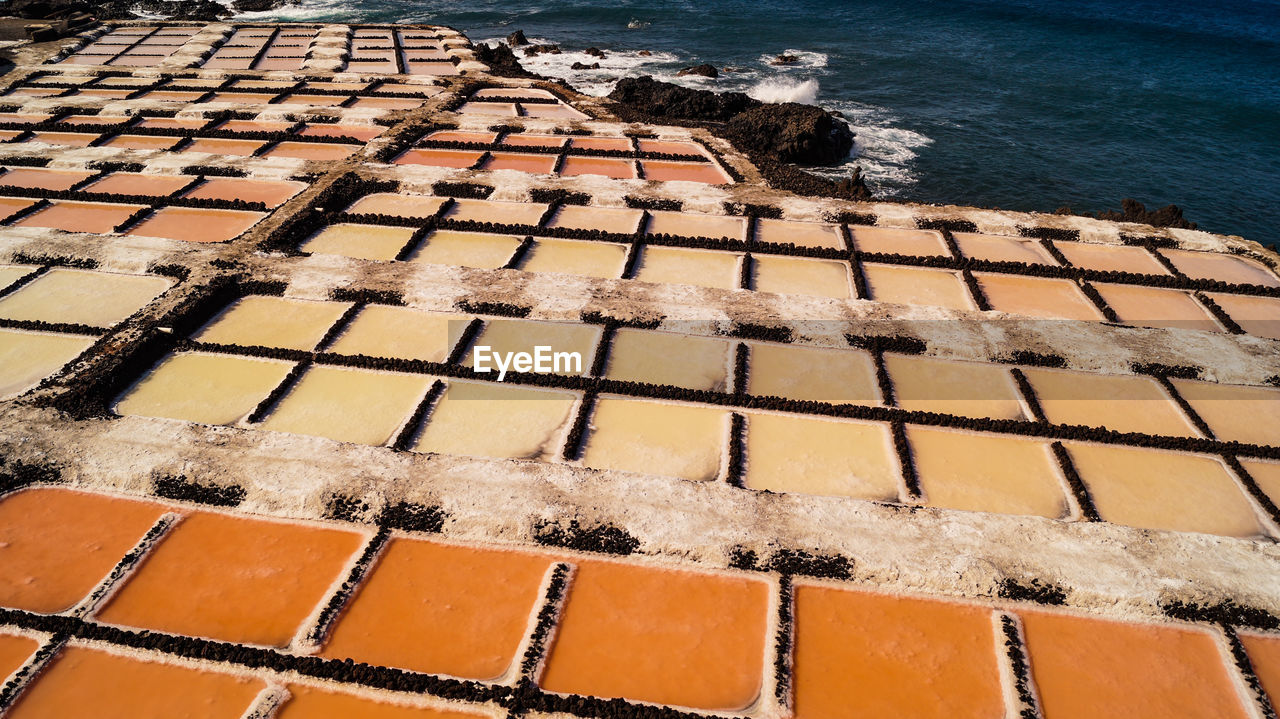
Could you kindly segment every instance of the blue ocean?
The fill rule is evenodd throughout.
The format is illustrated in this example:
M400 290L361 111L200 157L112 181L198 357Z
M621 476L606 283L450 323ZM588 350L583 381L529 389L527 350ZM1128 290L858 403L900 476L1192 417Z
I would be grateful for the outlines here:
M1203 229L1280 245L1280 0L1201 0L1192 4L1146 0L962 0L902 2L891 0L765 0L714 2L467 0L460 2L302 0L302 4L276 12L240 16L259 19L442 23L456 27L477 41L500 38L521 28L531 41L560 44L566 52L529 59L527 68L563 78L589 94L606 94L619 76L645 74L708 89L741 90L763 100L812 102L843 113L859 137L845 172L860 164L875 193L903 200L1047 211L1066 206L1079 213L1119 208L1121 197L1134 197L1152 208L1175 202ZM716 79L674 78L679 68L705 62L735 70ZM788 67L771 66L768 61L782 52L800 58ZM599 60L579 52L594 45L609 55ZM573 62L598 62L600 70L571 70Z

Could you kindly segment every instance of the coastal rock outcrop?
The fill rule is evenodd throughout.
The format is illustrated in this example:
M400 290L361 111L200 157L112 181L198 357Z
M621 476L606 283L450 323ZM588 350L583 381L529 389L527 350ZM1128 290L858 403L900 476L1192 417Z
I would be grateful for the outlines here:
M677 76L684 76L693 75L711 78L717 78L719 73L713 65L709 64L703 64L684 68L677 72Z
M1181 208L1176 205L1172 204L1148 212L1144 204L1132 198L1123 198L1121 204L1121 211L1100 211L1097 216L1099 220L1114 221L1135 222L1158 227L1168 227L1194 230L1199 228L1197 223L1185 219Z
M727 135L738 147L772 155L784 162L809 165L835 164L847 158L854 142L854 135L847 124L819 107L795 103L761 104L739 113L730 120L726 129Z
M726 122L743 111L764 104L739 92L718 93L688 88L655 80L648 76L620 79L608 98L635 110L655 117Z
M491 46L483 43L475 44L476 57L478 61L489 66L491 73L499 76L517 78L533 78L544 79L539 75L525 70L510 46L500 43Z
M518 29L506 37L506 44L510 47L514 47L529 44L522 30Z

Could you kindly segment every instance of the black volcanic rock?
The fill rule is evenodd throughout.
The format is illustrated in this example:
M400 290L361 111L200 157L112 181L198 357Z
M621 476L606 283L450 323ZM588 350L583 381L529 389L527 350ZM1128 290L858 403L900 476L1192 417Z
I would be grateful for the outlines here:
M602 59L606 59L606 54L601 50L595 47L590 47L583 51L585 54Z
M696 66L684 68L677 72L677 76L682 76L693 75L702 76L710 78L718 78L718 71L712 64L702 64Z
M772 65L778 66L793 65L799 63L799 57L795 55L783 54L779 54L769 62Z
M506 44L510 47L514 47L529 44L522 30L518 29L506 38Z
M601 65L597 62L589 65L579 62L574 62L571 66L571 70L593 70L600 69Z
M819 107L794 103L760 105L738 114L730 120L726 129L729 137L738 147L772 155L785 162L809 165L835 164L846 160L854 142L854 136L847 124Z
M237 11L244 12L263 12L277 9L286 5L296 4L296 0L234 0L233 5Z
M492 74L504 77L523 78L541 78L541 76L525 70L511 48L503 44L496 44L491 46L481 43L474 46L478 61L489 66Z
M1176 205L1171 204L1155 210L1148 211L1143 203L1131 198L1123 198L1121 204L1121 212L1105 211L1098 213L1098 219L1109 221L1119 221L1140 223L1158 227L1168 227L1197 230L1198 224L1185 219L1181 209Z
M656 117L726 122L741 112L764 104L742 93L734 92L722 93L686 88L673 84L657 81L648 76L620 79L608 98L645 114Z

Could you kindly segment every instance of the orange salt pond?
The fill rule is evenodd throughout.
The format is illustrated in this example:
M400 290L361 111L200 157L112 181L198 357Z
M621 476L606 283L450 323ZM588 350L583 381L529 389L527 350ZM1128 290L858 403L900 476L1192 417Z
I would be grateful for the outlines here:
M672 284L685 284L722 289L736 289L739 283L741 256L735 253L647 245L641 250L634 277L638 281Z
M0 300L0 318L19 320L80 324L96 327L111 327L135 313L170 286L170 279L151 275L129 275L63 268L54 268Z
M1041 246L1037 240L1020 238L960 232L955 232L953 236L962 255L971 258L996 262L1018 262L1034 264L1058 265L1057 261Z
M228 241L240 235L259 221L266 213L249 211L179 207L170 206L158 209L128 231L128 235L164 238L199 243Z
M197 138L181 149L182 152L197 153L205 153L217 155L227 155L250 156L265 144L259 140L212 138Z
M636 177L635 165L633 160L625 159L578 156L566 156L562 165L559 174L564 177L587 175L597 175L619 179L630 179Z
M0 606L42 613L63 612L84 599L111 571L121 558L133 548L166 511L161 505L57 488L32 488L8 494L0 503Z
M275 144L261 156L266 157L280 157L319 161L334 161L344 159L360 149L359 146L339 143L299 142L293 141L285 141Z
M42 227L71 232L79 232L99 234L108 234L114 232L114 228L127 220L144 207L140 205L116 204L55 200L45 207L14 222L12 226L29 227Z
M371 304L362 309L328 350L340 354L412 359L436 362L444 361L467 325L467 319L460 315L436 313L388 305Z
M34 266L26 265L0 265L0 289L6 288L14 282L32 273L38 268Z
M122 394L114 408L118 414L169 418L209 424L232 424L247 416L286 377L293 365L289 362L206 353L178 353L166 358L150 372Z
M1274 503L1280 502L1280 462L1259 460L1241 459L1240 461L1247 474L1251 477L1267 497Z
M12 198L6 197L0 197L0 219L7 219L16 213L29 207L35 204L37 200L31 199Z
M501 170L510 170L529 173L542 174L553 174L557 158L553 155L545 155L526 153L511 153L493 152L480 169L492 171Z
M452 130L441 130L429 134L423 139L429 141L468 143L491 144L497 140L498 133L493 132L460 131Z
M531 147L562 148L566 143L566 138L562 136L530 134L522 133L512 133L504 136L501 141L501 145ZM446 134L448 133L436 133L429 137L437 140L436 135Z
M301 300L271 296L247 296L236 301L192 337L199 342L248 346L265 346L299 350L312 350L328 330L351 305L346 303Z
M1207 296L1220 306L1230 318L1249 334L1272 339L1280 339L1280 299L1269 297L1223 294L1225 293L1207 293Z
M898 500L899 472L887 426L876 423L853 421L832 421L794 415L751 413L747 417L745 485L752 489L888 501Z
M650 235L667 234L686 237L728 238L735 240L744 240L746 232L746 221L743 217L695 214L665 211L653 211L646 232Z
M1118 431L1190 437L1200 436L1194 427L1155 379L1141 376L1107 375L1025 367L1024 372L1048 420L1053 423L1102 427Z
M401 217L423 218L433 216L444 203L445 198L410 194L376 193L361 198L347 208L346 212L356 214L383 214Z
M299 246L299 250L310 253L340 255L360 259L387 261L394 259L415 233L414 228L391 226L340 223L326 227L310 237Z
M906 431L926 506L1010 514L1037 515L1052 518L1064 517L1068 510L1062 484L1047 442L1009 436L908 425Z
M1205 631L1177 625L1130 624L1055 613L1020 611L1032 673L1045 719L1104 716L1116 719L1162 719L1174 716L1187 719L1241 719L1253 715L1243 710L1232 678L1228 676L1217 641Z
M1280 697L1280 642L1277 637L1240 632L1239 637L1247 652L1253 670L1264 690L1273 703Z
M4 329L0 329L0 398L7 398L25 392L81 354L96 342L97 337Z
M1263 531L1249 503L1221 461L1211 456L1116 446L1066 442L1067 449L1079 475L1088 488L1099 514L1104 520L1136 527L1243 537L1259 536Z
M559 449L560 430L569 421L578 397L572 393L477 382L451 381L444 395L434 408L414 447L414 451L483 457L530 459L548 459L554 457Z
M186 198L206 199L241 200L247 202L261 202L269 208L278 206L309 186L305 182L284 180L267 180L227 177L208 177L193 189L183 194Z
M1175 388L1205 422L1219 439L1280 446L1280 389L1273 388L1222 384L1172 378Z
M620 328L614 335L604 375L610 379L675 386L698 390L723 391L728 390L734 347L729 341L722 339L627 328Z
M993 364L945 360L931 357L885 353L884 360L894 391L896 402L899 407L912 411L937 412L977 418L986 417L994 419L1026 419L1019 392L1009 369Z
M547 223L547 227L592 230L621 234L635 234L643 211L631 209L597 207L574 205L562 205Z
M1158 275L1169 275L1165 267L1143 247L1097 244L1067 241L1054 242L1054 247L1068 259L1072 266L1101 271L1114 271Z
M424 148L411 148L394 159L394 164L414 164L458 168L470 168L479 162L483 154L477 151Z
M343 571L351 555L359 549L363 540L359 534L319 527L197 511L181 521L154 549L97 616L104 622L235 642L281 647L286 646Z
M927 230L850 226L850 232L855 247L860 251L870 253L897 254L926 257L949 257L951 253L939 232Z
M1172 264L1189 277L1196 279L1214 280L1231 283L1260 285L1270 287L1280 287L1280 278L1259 262L1246 258L1215 252L1202 252L1165 248L1156 250L1169 260Z
M4 681L20 668L33 655L40 645L38 641L29 637L10 634L0 634L0 681Z
M783 294L792 294L843 299L851 297L853 292L849 277L849 268L844 262L828 260L768 255L754 255L754 271L751 284L756 291Z
M875 264L868 263L863 265L863 271L872 299L881 302L917 305L937 306L960 310L976 309L969 297L969 293L958 273L946 270Z
M1222 330L1216 321L1189 293L1179 290L1129 285L1094 283L1094 287L1122 322L1140 326L1191 329L1217 332Z
M442 673L472 679L493 679L505 673L512 662L532 615L537 612L538 589L552 561L544 555L454 545L394 537L333 628L322 652L325 657L344 658L431 673ZM418 637L417 641L405 641L406 636Z
M640 165L646 180L665 182L675 181L703 183L714 185L729 184L734 181L717 166L709 162L694 162L651 160L640 160Z
M17 719L166 719L240 719L265 685L261 680L202 670L176 664L142 660L73 644L61 650L27 690L23 692L7 716Z
M593 560L579 561L540 685L549 691L613 697L711 710L735 710L745 708L757 698L762 684L766 616L770 609L766 583L741 577L679 571Z
M93 171L58 170L39 168L12 167L6 168L0 178L0 186L35 188L50 190L67 190L94 175Z
M196 178L184 175L156 175L127 172L115 172L82 188L86 192L126 195L167 196L189 185Z
M818 223L796 222L764 218L759 218L756 222L756 242L784 244L789 243L806 247L821 247L835 249L844 249L844 242L838 227Z
M797 400L807 400L840 404L878 405L881 401L874 363L869 354L861 351L779 344L750 343L749 375L746 391L753 396L774 396Z
M261 425L263 429L324 437L339 441L382 446L395 437L396 432L415 408L433 380L428 376L317 365L307 370Z
M488 222L500 224L527 225L536 225L547 210L547 205L538 203L504 202L475 199L457 199L449 211L443 216L447 219L462 221Z
M637 150L642 153L651 153L681 155L700 155L705 156L705 152L702 147L694 143L688 142L648 139L644 138L636 138Z
M271 717L280 719L484 719L484 714L412 706L375 700L344 693L327 691L304 685L291 684L286 687L291 698Z
M1089 300L1077 284L1070 280L975 272L974 277L993 310L1042 318L1084 320L1104 320L1103 315Z
M520 236L446 230L434 230L407 260L411 262L428 263L487 269L496 269L506 265L521 242Z
M569 147L575 149L598 150L607 150L629 152L633 150L631 138L622 137L609 137L575 136L569 140Z
M584 466L672 477L696 481L712 480L719 476L728 436L728 411L705 407L604 397L597 401L582 459Z
M883 717L911 717L915 719L987 719L1006 715L989 609L945 602L803 585L795 588L794 703L795 716L801 719L845 719Z

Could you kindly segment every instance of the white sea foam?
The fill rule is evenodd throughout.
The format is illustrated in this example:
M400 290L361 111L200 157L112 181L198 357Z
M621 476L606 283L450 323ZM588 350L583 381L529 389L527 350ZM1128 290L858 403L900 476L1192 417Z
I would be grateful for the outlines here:
M918 151L932 143L932 139L920 133L901 127L899 119L884 108L860 103L841 102L827 108L841 112L855 134L855 144L848 161L838 166L810 169L816 174L833 179L847 178L856 165L862 168L864 178L874 193L883 196L893 196L901 193L917 181L914 164Z
M357 5L345 0L308 0L300 4L287 5L268 11L238 13L232 17L234 21L311 22L333 21L348 22L361 22L367 18L368 12L361 9Z
M766 54L760 56L759 60L761 64L782 69L815 69L826 68L830 56L824 53L792 49L788 49L780 53ZM796 62L776 66L775 62L779 55L795 56Z
M806 104L817 104L817 98L820 87L817 79L796 80L785 77L776 77L763 80L753 85L747 90L747 94L754 99L769 103L781 103L790 102Z
M648 74L663 79L675 76L673 72L663 68L679 63L679 57L671 53L657 51L643 56L639 50L618 50L604 49L606 57L602 59L581 51L564 49L560 54L543 53L530 57L524 57L521 49L517 48L516 53L522 65L532 72L565 80L584 93L597 96L607 95L619 78ZM554 41L540 38L528 38L532 44L554 44ZM599 63L599 69L572 69L575 63L589 66Z

